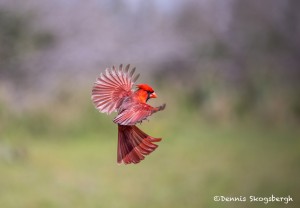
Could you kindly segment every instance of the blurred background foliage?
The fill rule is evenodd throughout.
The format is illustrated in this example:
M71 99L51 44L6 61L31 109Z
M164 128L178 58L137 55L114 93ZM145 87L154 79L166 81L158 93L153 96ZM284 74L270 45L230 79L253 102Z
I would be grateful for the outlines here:
M294 199L292 206L298 204L299 183L300 93L300 2L295 0L242 1L238 0L214 1L178 0L174 1L98 0L84 1L68 0L40 1L36 0L20 1L0 0L0 207L215 207L266 206L262 203L220 203L212 201L214 195L235 196L269 196L273 194L281 196L291 195ZM91 89L97 76L107 67L122 63L135 65L142 76L139 80L153 86L160 98L150 102L155 106L166 101L167 109L151 118L149 123L143 123L141 128L151 135L164 138L159 148L141 164L128 166L116 166L117 129L109 117L96 111L90 101ZM283 207L282 203L273 202L269 207Z

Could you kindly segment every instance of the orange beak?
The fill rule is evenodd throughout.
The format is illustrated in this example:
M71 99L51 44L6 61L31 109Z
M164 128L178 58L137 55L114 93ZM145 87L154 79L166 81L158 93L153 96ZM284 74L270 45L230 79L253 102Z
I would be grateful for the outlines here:
M150 98L157 98L157 96L155 92L154 92L150 94Z

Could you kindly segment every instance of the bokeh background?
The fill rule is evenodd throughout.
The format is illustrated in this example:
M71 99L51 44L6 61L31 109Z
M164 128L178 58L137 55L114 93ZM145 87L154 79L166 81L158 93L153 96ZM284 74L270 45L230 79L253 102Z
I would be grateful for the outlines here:
M0 207L50 207L131 207L284 207L299 207L300 179L300 24L300 1L294 0L143 0L89 0L85 1L71 0L0 0ZM153 105L167 103L166 110L152 116L149 123L145 122L139 127L152 136L163 138L159 148L138 165L116 165L117 128L112 122L113 117L98 113L94 108L90 98L93 84L99 74L107 67L121 63L134 65L141 74L139 81L151 84L158 95L157 99L149 102ZM272 195L281 196L290 196L295 200L287 205L280 202L266 204L260 202L214 202L213 196L252 196L268 197Z

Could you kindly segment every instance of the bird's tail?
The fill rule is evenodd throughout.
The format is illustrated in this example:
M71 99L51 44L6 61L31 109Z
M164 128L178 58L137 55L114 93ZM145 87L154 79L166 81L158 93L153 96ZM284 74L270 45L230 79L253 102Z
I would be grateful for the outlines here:
M141 130L137 127L136 126L118 125L118 139L117 162L120 163L128 164L133 163L138 163L145 158L145 155L147 155L154 151L158 146L152 142L157 142L161 141L161 138L155 138L148 135Z

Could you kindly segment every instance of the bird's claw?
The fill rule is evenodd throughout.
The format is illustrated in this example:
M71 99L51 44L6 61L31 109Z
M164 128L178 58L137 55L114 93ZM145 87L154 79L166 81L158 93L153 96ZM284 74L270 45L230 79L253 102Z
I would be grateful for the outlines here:
M161 111L165 109L166 105L167 104L164 104L158 107L158 111Z

